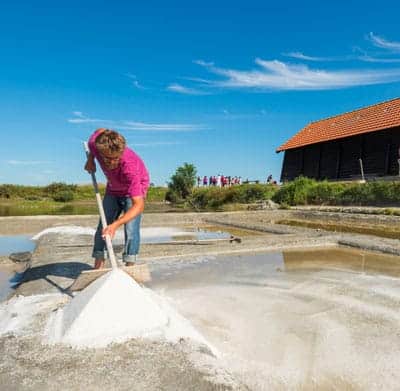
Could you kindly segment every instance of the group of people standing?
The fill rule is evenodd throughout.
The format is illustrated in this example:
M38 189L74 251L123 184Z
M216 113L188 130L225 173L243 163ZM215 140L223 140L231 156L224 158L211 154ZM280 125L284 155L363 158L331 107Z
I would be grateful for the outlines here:
M197 186L200 187L201 185L206 186L226 187L227 186L238 185L242 184L242 180L240 176L233 176L235 177L229 176L225 176L220 174L216 176L208 176L210 177L204 176L202 179L199 175L197 178Z

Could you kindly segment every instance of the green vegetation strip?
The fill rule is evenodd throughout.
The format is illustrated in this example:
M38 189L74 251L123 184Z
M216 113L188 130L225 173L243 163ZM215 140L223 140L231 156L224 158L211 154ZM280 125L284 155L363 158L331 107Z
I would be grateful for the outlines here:
M375 181L364 183L357 183L353 182L349 183L334 183L326 181L316 181L305 177L301 177L284 185L273 195L272 199L283 206L306 205L338 205L347 206L351 205L356 206L400 206L400 181Z
M146 204L146 212L193 211L230 211L246 209L248 204L271 200L279 204L281 209L288 209L292 206L299 205L358 206L365 206L386 207L382 213L392 215L398 215L398 211L390 208L400 207L400 181L375 181L362 184L353 182L347 183L335 183L324 181L316 181L312 179L301 177L293 181L280 186L268 184L249 184L235 185L228 187L194 187L194 176L195 172L192 166L188 164L178 169L168 187L150 187L148 193ZM0 185L0 215L74 214L96 214L97 210L94 201L94 193L91 185L77 185L61 183L53 183L45 187L13 185L6 184ZM106 187L100 184L100 190L103 195Z

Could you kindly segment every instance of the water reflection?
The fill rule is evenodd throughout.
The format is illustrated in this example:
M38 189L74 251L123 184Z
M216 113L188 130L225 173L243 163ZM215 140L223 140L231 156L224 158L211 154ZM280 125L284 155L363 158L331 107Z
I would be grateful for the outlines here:
M306 270L310 271L327 270L348 271L367 274L381 274L396 277L400 277L400 264L399 257L389 255L367 252L342 248L330 249L332 250L293 251L283 252L284 271L295 271Z

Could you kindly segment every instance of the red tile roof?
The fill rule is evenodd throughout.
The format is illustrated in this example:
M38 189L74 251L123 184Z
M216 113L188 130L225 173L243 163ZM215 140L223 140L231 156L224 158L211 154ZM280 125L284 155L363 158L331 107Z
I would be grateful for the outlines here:
M392 100L380 103L353 111L310 123L277 149L276 152L279 152L316 143L338 139L361 134L385 129L398 126L400 125L400 97Z

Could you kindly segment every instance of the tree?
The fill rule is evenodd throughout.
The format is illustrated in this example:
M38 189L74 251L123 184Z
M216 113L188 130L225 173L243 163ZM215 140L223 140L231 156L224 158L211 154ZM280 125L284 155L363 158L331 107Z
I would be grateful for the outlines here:
M196 167L192 164L184 163L184 165L177 168L175 174L171 177L171 181L167 184L169 189L166 195L166 201L176 202L180 199L185 199L191 194L192 190L195 185L197 172Z

